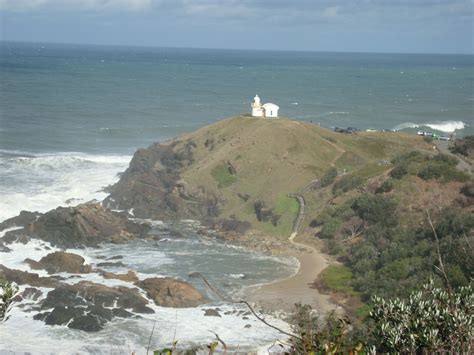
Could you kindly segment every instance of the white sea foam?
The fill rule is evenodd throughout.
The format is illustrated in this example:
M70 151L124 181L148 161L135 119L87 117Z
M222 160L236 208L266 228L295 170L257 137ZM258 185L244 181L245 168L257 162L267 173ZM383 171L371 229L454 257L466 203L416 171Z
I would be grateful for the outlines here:
M402 123L393 128L396 130L400 130L412 128L428 127L435 130L447 133L452 133L458 130L462 130L467 126L464 122L460 121L455 121L449 120L447 121L421 123L419 124L411 122Z
M46 333L44 323L32 319L35 312L29 313L23 312L18 308L14 308L8 323L0 324L2 335L0 339L0 353L26 353L39 354L43 353L66 354L76 353L83 354L91 353L102 354L124 354L129 353L145 354L148 342L155 320L160 324L167 325L157 327L152 337L151 346L153 350L171 345L174 339L178 341L178 347L183 348L198 344L208 344L215 340L214 332L224 339L229 347L239 347L240 351L248 350L260 345L261 346L281 337L279 333L263 324L251 316L244 320L242 315L237 315L235 311L246 311L246 308L229 305L217 304L220 310L221 317L204 317L204 311L210 306L181 309L175 309L152 306L156 313L151 315L142 315L142 319L117 319L107 324L101 332L95 333L90 333L69 329L64 326L49 326ZM288 331L290 327L283 321L267 316L265 320ZM234 314L224 314L230 312Z
M426 123L422 125L426 126L432 128L432 129L444 132L449 133L455 132L457 130L461 130L465 128L466 126L464 122L460 121L443 121L445 122Z
M130 160L131 156L105 155L95 155L79 153L37 154L18 151L0 151L0 187L3 196L0 202L0 221L17 215L21 210L25 210L45 212L58 206L73 205L91 200L102 200L107 194L101 190L118 179L117 173L125 170Z

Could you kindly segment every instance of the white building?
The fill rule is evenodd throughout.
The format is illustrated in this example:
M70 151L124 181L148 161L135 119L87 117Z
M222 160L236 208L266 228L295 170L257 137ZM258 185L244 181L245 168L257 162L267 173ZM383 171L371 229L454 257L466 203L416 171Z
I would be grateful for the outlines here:
M255 117L278 118L278 114L279 106L276 105L272 103L261 104L261 100L257 94L254 98L254 100L251 105L252 112L252 116Z

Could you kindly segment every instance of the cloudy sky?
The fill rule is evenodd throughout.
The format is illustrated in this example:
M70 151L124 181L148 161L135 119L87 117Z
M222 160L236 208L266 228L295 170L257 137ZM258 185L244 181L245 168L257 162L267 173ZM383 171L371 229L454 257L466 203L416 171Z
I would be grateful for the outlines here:
M474 0L0 0L0 38L4 40L158 46L216 48L231 48L330 51L385 52L473 53L473 16Z

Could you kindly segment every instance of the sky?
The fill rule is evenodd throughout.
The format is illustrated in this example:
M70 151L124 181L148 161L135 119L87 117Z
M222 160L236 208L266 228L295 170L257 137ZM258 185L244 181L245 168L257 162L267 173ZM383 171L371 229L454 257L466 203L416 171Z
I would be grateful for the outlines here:
M170 47L253 49L357 52L440 53L464 53L473 54L473 18L474 0L0 0L0 39L14 41L126 45Z

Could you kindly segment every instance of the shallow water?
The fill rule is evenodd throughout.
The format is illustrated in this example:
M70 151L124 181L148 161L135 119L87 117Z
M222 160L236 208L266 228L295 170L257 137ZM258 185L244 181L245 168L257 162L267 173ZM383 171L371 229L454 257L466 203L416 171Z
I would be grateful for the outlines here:
M290 275L297 266L296 260L261 255L211 238L198 236L194 231L198 224L189 221L171 225L155 222L153 232L161 237L160 241L137 240L123 245L107 244L99 248L71 249L67 251L84 256L86 263L95 267L103 261L123 262L124 267L99 267L104 270L119 273L135 270L140 279L152 277L168 276L189 281L209 298L213 303L196 308L176 309L152 306L156 313L152 315L140 315L141 319L124 319L116 318L101 331L92 334L70 329L64 326L47 326L42 322L31 319L37 312L30 309L36 302L26 300L16 305L8 322L1 325L0 349L21 352L43 353L48 352L60 353L83 352L108 353L112 348L114 353L130 353L129 349L143 353L155 321L156 330L152 343L153 348L169 346L174 337L182 347L210 343L214 337L211 331L215 332L230 345L248 349L272 342L279 337L278 333L264 325L251 316L244 316L245 307L227 303L214 294L200 278L189 278L189 274L199 271L217 289L228 297L234 298L239 290L246 286L266 282ZM37 260L57 249L42 241L34 239L27 244L14 243L11 247L12 251L1 255L2 263L8 267L37 273L41 276L49 276L45 271L31 269L23 260L27 257ZM132 283L111 279L105 279L97 273L75 275L59 273L70 284L85 280L104 284L108 286L119 286L134 287ZM204 317L204 309L219 307L221 317ZM288 325L282 321L270 317L271 321L287 329ZM180 232L181 237L169 232L170 228ZM27 339L36 339L32 343ZM46 294L48 289L42 288ZM112 257L122 257L108 260Z

